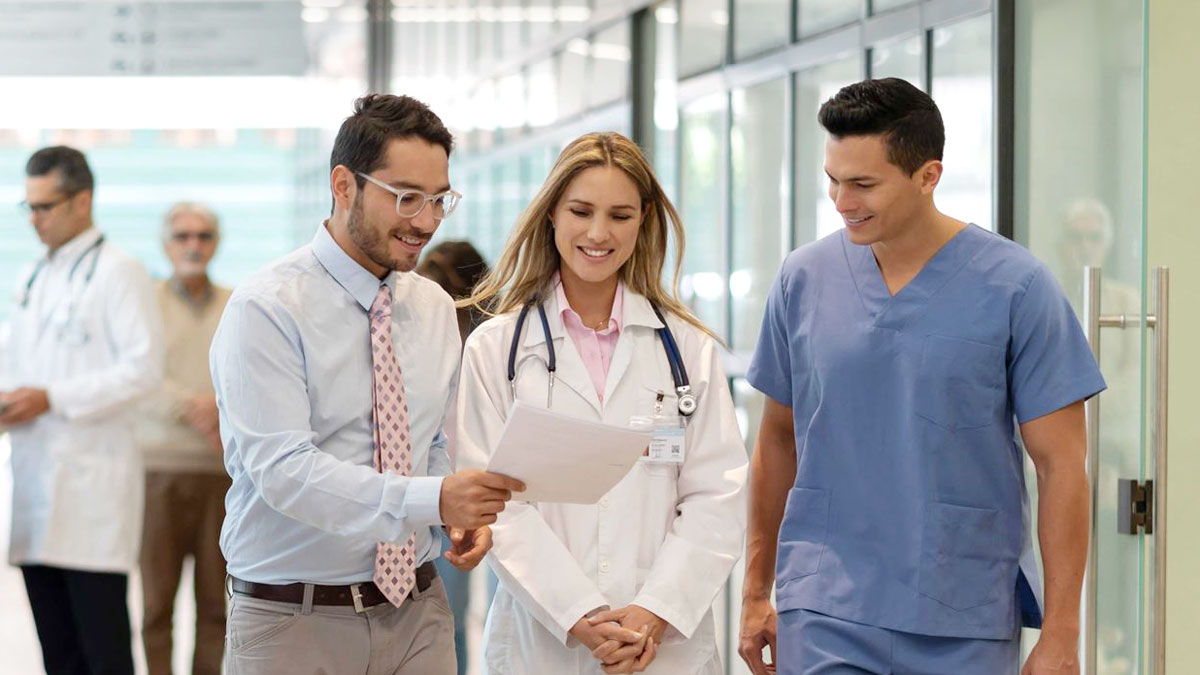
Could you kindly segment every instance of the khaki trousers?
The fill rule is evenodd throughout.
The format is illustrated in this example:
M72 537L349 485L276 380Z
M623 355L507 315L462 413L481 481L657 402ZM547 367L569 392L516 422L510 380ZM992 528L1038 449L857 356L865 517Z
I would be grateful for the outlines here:
M237 594L233 595L228 625L225 658L226 675L455 675L457 667L454 646L454 622L442 581L438 577L424 593L415 592L398 608L386 603L370 607L360 614L351 606L312 606L263 600Z
M140 563L144 608L142 633L149 675L170 675L172 658L172 623L176 594L179 586L184 559L189 555L194 558L194 592L197 615L192 675L219 675L226 622L224 583L226 564L219 547L219 536L224 514L224 499L232 480L224 474L199 472L148 472L146 478L144 523Z

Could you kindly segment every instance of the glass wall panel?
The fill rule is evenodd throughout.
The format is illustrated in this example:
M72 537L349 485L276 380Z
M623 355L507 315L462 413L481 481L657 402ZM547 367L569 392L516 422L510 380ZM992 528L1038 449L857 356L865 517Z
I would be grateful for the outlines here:
M568 31L589 20L591 16L592 0L557 0L556 17L561 28Z
M586 39L576 39L569 42L558 58L559 73L558 78L558 113L561 119L581 113L586 105L586 86L588 82L588 55L591 47Z
M925 89L925 66L922 52L924 41L921 35L915 35L911 37L879 44L870 48L870 77L875 78L895 77L906 80L921 89Z
M913 4L917 0L871 0L871 6L872 14L878 14L887 10L907 5Z
M477 8L479 20L475 22L475 44L476 48L474 56L475 68L477 73L483 73L493 66L497 57L497 24L494 20L496 5L495 0L477 0L478 4Z
M496 96L496 107L489 112L495 116L495 121L504 139L511 139L520 135L526 122L526 108L527 100L525 86L525 77L521 72L500 77L497 83Z
M1077 312L1082 311L1083 266L1101 267L1100 313L1140 317L1143 311L1144 230L1143 211L1143 28L1142 3L1122 0L1062 0L1053 3L1019 0L1016 4L1018 42L1016 58L1015 237L1050 266ZM1101 675L1151 673L1142 658L1149 653L1150 614L1143 614L1145 574L1150 574L1149 537L1118 534L1118 479L1144 479L1153 477L1153 455L1142 441L1142 416L1146 410L1142 386L1144 354L1140 329L1101 328L1099 363L1109 389L1100 396L1096 529L1098 598L1095 672ZM1030 647L1038 635L1028 634L1024 643ZM1026 481L1035 478L1029 466Z
M946 169L936 192L937 208L949 215L993 230L993 159L994 155L992 17L988 14L936 29L933 34L931 94L941 110L946 130L944 161Z
M790 39L790 0L734 0L734 58L740 60L787 44Z
M556 57L551 57L530 65L528 72L528 120L531 127L536 128L542 127L552 124L559 119L556 64Z
M799 0L799 11L796 18L798 36L805 37L817 34L833 28L849 24L862 17L864 11L863 0Z
M593 38L590 51L591 59L591 72L589 76L589 108L628 98L629 94L629 84L631 64L631 23L625 20L595 34Z
M679 17L680 22L679 77L684 77L711 69L723 63L726 51L726 43L729 20L726 0L680 0Z
M525 14L528 25L528 37L530 45L542 44L552 36L557 27L554 8L554 0L527 0Z
M497 22L500 32L500 59L506 61L518 57L526 45L524 41L526 24L524 20L524 12L522 6L522 0L500 0L497 4Z
M730 147L731 189L730 221L731 271L728 284L731 304L731 321L730 347L737 353L751 353L755 347L769 287L787 250L788 186L787 166L789 159L786 144L779 142L787 136L787 84L785 78L732 92L732 121Z
M828 197L828 178L824 171L824 151L827 134L816 118L821 105L845 85L861 80L863 76L863 58L855 56L821 65L796 74L796 124L795 195L794 246L799 246L837 231L844 225Z
M669 198L678 205L678 133L677 70L677 25L678 21L677 2L671 1L660 4L655 10L655 58L653 119L654 123L653 165L658 178Z
M680 209L687 235L687 247L684 258L681 292L683 298L702 320L719 335L726 336L725 310L726 288L723 208L725 201L724 165L726 132L726 94L719 94L698 100L686 106L681 115L681 141L682 147Z

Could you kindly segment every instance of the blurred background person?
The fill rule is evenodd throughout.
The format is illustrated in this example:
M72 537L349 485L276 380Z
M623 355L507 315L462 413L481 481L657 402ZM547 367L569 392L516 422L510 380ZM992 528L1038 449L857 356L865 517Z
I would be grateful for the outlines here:
M21 567L47 673L133 674L130 620L126 600L128 572L135 566L141 530L143 486L142 466L133 437L132 403L159 386L162 367L161 325L150 280L142 265L107 241L92 221L94 178L84 154L72 148L57 145L36 151L27 162L24 207L47 253L19 275L7 347L0 356L0 427L10 427L13 477L12 522L9 563Z
M165 214L162 236L164 251L172 267L171 277L156 284L157 300L163 318L166 355L164 381L157 396L147 403L136 433L145 463L145 511L140 563L144 608L142 634L149 675L170 675L172 659L172 621L185 558L192 557L196 619L192 675L219 675L221 667L225 626L225 562L218 543L224 512L224 498L231 482L223 466L215 395L208 367L208 350L231 290L211 283L207 270L219 244L219 222L214 212L204 205L180 201Z
M489 269L481 254L469 241L451 240L439 244L427 250L422 261L416 269L417 273L436 282L456 301L469 296L473 288ZM454 618L458 675L465 675L469 661L467 614L470 596L470 574L459 570L440 556L434 561L444 582ZM474 307L456 309L460 337L464 342L473 329L487 317ZM453 466L455 455L452 433L447 433L451 437L448 451ZM453 429L453 424L447 423L447 432ZM448 539L445 548L450 546Z

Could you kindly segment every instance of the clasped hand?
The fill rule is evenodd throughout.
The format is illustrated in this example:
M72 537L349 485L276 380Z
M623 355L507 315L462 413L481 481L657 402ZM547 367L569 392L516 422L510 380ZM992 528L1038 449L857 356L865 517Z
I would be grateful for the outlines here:
M668 624L654 613L635 604L623 608L602 611L590 617L581 618L570 631L579 641L590 649L592 653L603 665L604 672L610 674L643 672L656 657L658 646Z

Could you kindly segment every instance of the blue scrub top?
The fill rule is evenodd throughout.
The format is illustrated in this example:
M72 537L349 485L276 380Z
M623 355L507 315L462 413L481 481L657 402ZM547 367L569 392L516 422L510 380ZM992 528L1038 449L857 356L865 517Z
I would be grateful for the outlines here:
M778 610L805 609L873 626L925 635L996 639L1013 639L1021 622L1038 625L1040 588L1032 548L1022 452L1016 426L1103 391L1105 384L1069 303L1045 266L1017 244L971 224L952 238L902 291L891 297L869 246L852 245L843 230L792 252L785 262L769 296L760 338L747 378L755 388L794 410L797 473L780 530L776 572Z

